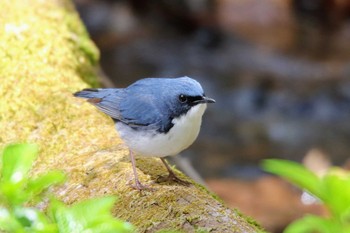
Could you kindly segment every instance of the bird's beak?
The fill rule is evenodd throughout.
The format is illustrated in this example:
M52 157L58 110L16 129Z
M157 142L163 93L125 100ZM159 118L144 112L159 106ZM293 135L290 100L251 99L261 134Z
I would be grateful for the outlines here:
M203 99L199 102L204 103L215 103L216 101L214 99L206 97L207 96L203 96Z

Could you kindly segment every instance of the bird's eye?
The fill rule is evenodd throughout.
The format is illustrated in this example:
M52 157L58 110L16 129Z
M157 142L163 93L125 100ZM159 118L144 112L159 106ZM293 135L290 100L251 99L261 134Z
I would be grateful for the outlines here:
M181 94L180 96L179 94L179 100L181 103L185 103L187 100L187 96Z

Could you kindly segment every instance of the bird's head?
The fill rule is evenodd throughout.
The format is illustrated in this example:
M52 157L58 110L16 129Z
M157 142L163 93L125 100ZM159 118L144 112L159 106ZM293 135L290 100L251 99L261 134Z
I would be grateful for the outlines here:
M200 109L197 114L198 116L203 114L207 103L214 103L214 100L205 96L202 86L194 79L187 77L183 77L179 78L148 78L139 80L127 88L127 93L129 101L124 103L128 106L126 109L144 109L140 111L145 116L149 109L158 110L158 114L162 116L164 122L163 123L178 117L185 115L189 112L190 109ZM134 104L130 104L131 101ZM139 104L135 104L136 101Z
M215 103L215 100L207 97L206 96L201 85L195 80L187 77L181 77L183 78L169 79L169 83L167 83L168 87L163 89L162 97L165 98L168 107L172 112L173 117L177 117L186 114L190 109L200 105L205 105L208 103ZM201 106L205 108L205 106Z

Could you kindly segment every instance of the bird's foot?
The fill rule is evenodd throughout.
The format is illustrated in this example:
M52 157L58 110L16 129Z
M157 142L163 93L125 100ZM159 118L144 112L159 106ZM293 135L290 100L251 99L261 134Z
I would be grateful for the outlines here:
M135 184L132 184L131 187L137 190L141 191L143 190L154 191L154 188L152 188L148 185L146 185L142 184L139 180L135 180Z
M182 185L187 186L191 185L193 183L184 180L175 175L175 173L169 173L169 175L165 177L163 176L158 177L157 182L165 182L169 181L178 183Z
M133 185L131 185L131 187L140 191L144 190L148 190L150 191L154 190L154 189L146 185L144 185L139 181L136 169L136 164L134 156L132 151L130 150L129 149L130 154L130 158L132 163L132 165L134 176L135 184Z
M157 181L160 182L173 181L185 186L188 186L192 183L184 180L183 180L177 176L176 175L169 165L167 163L164 158L160 158L163 163L167 169L169 174L167 177L161 177L163 176L158 177Z

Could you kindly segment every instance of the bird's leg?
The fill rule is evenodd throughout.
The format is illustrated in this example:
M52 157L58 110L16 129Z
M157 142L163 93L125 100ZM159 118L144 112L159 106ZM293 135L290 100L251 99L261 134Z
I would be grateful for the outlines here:
M132 185L132 187L136 189L141 191L142 190L146 189L150 190L151 188L145 185L144 185L139 181L136 169L136 164L133 152L129 149L129 152L132 165L134 176L135 181L135 185Z
M168 177L164 179L167 180L174 181L183 185L186 185L187 186L191 184L190 182L183 180L177 176L171 168L167 163L165 159L164 158L160 158L163 163L167 169L167 170L169 173Z

